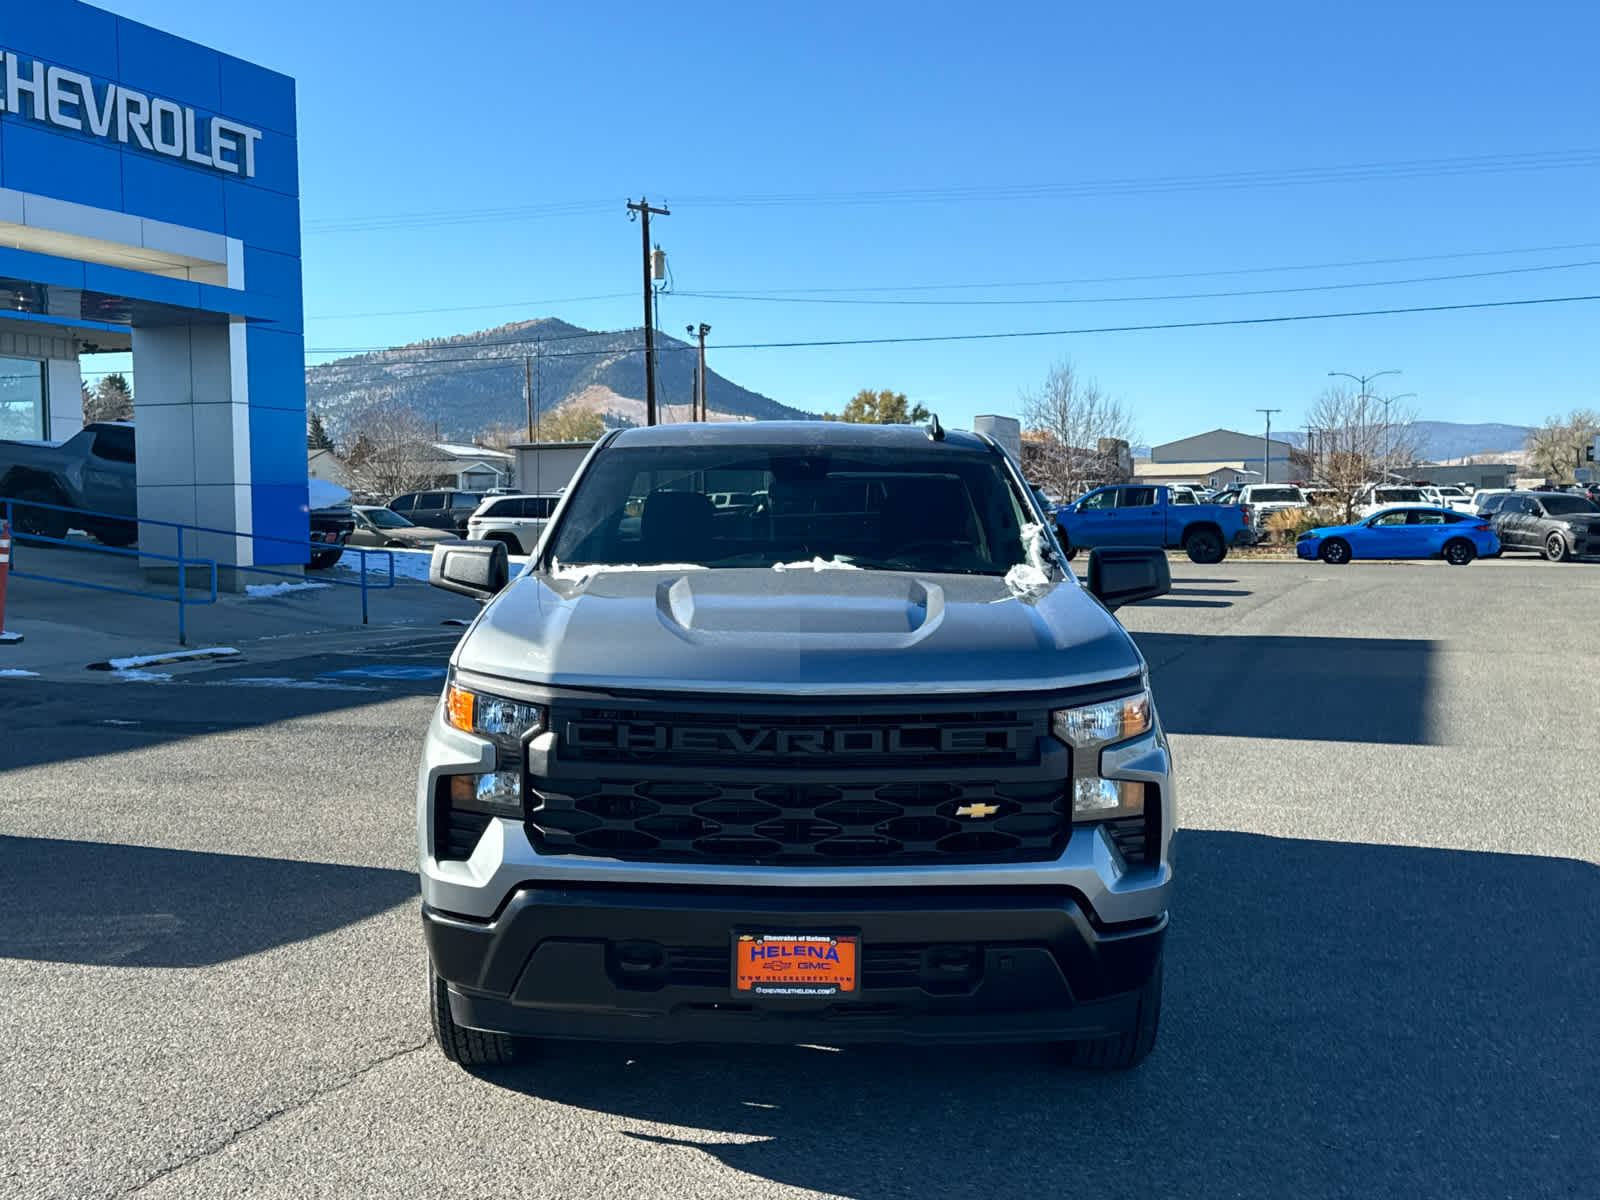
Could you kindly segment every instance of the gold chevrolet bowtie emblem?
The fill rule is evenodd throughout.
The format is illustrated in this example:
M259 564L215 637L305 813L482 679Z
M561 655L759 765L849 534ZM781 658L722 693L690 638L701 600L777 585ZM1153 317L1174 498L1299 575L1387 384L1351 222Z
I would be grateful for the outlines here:
M957 816L980 818L986 817L1000 811L1000 806L979 802L962 806L954 810Z

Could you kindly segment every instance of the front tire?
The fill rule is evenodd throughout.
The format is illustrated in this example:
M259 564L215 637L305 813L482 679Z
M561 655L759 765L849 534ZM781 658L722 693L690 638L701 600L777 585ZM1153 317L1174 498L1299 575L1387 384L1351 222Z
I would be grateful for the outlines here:
M1351 549L1348 543L1339 538L1333 538L1323 543L1319 551L1319 556L1324 563L1331 565L1344 565L1350 562L1352 557Z
M1222 561L1226 554L1226 547L1219 533L1210 529L1199 529L1191 532L1184 538L1183 547L1192 562L1203 565L1213 565Z
M49 486L37 484L24 484L10 497L13 501L11 508L14 527L13 531L17 536L59 539L65 538L68 531L68 514L54 509L33 507L34 504L61 504L61 497Z
M1558 563L1570 559L1570 548L1564 536L1558 531L1552 531L1545 540L1542 551L1543 555L1547 560Z
M450 1010L447 984L433 970L430 963L428 972L430 1019L434 1038L447 1059L461 1066L470 1068L508 1066L519 1060L522 1041L504 1034L467 1029L456 1024Z
M1071 1066L1102 1070L1125 1070L1138 1066L1152 1050L1158 1033L1163 983L1163 966L1159 960L1155 969L1140 991L1136 1015L1130 1028L1121 1034L1064 1043L1060 1047L1063 1058Z
M1446 543L1442 551L1442 556L1447 563L1454 566L1466 565L1472 562L1476 556L1476 548L1466 539L1457 538Z
M1058 542L1064 560L1069 562L1076 557L1078 551L1076 547L1072 546L1066 532L1065 528L1057 523Z

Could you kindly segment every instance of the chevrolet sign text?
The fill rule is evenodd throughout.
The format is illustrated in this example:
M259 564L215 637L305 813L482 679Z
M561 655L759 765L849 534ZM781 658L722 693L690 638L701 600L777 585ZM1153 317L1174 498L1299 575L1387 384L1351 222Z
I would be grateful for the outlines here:
M0 109L5 113L132 146L248 179L256 174L256 144L262 137L261 131L222 117L200 115L193 109L113 83L96 84L88 75L2 51Z

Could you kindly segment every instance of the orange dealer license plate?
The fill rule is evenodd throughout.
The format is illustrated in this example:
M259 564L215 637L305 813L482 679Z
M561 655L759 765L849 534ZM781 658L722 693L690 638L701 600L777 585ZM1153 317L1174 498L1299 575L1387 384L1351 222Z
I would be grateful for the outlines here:
M741 995L785 997L823 997L855 994L858 990L859 937L823 934L739 933L734 935L734 993Z

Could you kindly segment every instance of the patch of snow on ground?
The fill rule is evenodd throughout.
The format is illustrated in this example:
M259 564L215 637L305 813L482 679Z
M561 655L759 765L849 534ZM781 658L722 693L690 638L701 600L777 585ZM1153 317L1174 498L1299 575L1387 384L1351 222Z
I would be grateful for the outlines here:
M109 659L111 669L118 670L191 659L231 656L241 653L235 648L229 647L213 647L206 648Z
M246 585L245 591L248 596L254 598L264 598L293 593L306 590L327 588L333 586L327 583L306 581L308 582L292 582Z
M168 673L147 671L129 668L116 670L112 674L114 678L130 681L168 681L173 677Z
M20 677L37 676L38 672L20 669L0 669L0 677Z

